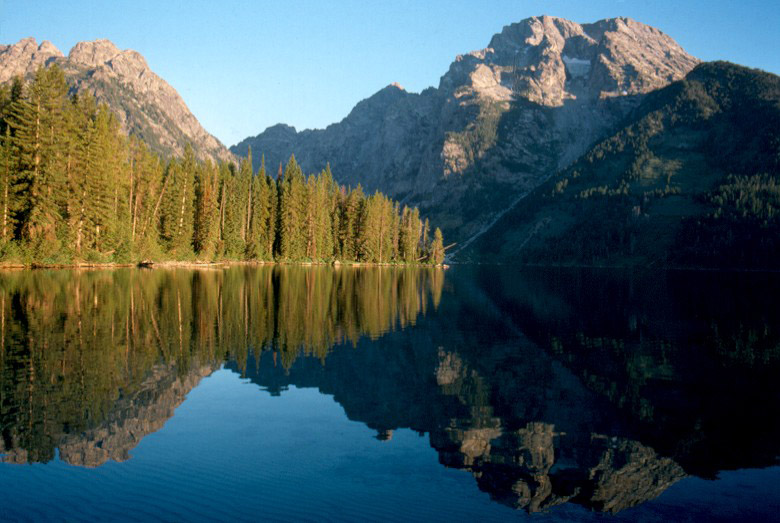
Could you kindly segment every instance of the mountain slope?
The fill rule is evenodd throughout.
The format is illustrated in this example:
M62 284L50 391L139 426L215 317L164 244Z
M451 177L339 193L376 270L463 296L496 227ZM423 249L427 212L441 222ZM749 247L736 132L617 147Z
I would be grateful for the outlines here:
M207 158L227 160L233 158L222 143L203 129L177 92L161 78L150 70L144 58L137 52L130 50L121 51L114 44L107 40L77 43L66 57L47 40L38 46L33 38L27 38L13 45L0 46L0 83L10 82L16 75L31 76L41 66L48 66L56 62L64 71L71 88L80 91L87 90L92 92L98 100L107 103L119 118L123 131L139 136L155 151L164 155L182 155L186 144L190 143L200 158Z
M666 35L653 28L629 19L617 18L584 25L548 16L530 18L506 27L493 37L488 48L457 57L437 87L410 94L395 83L356 105L345 119L322 130L296 131L293 127L277 125L230 148L241 156L251 147L257 163L262 153L272 168L293 153L306 171L317 171L330 161L335 177L343 184L361 184L369 190L379 189L418 207L456 241L462 241L478 233L517 198L581 155L594 141L604 136L638 104L644 94L683 77L698 62Z
M780 76L723 62L698 65L685 79L649 95L618 131L595 146L574 164L532 192L463 253L460 259L484 259L541 263L594 263L599 264L777 268L780 264L780 189L776 183L780 167Z

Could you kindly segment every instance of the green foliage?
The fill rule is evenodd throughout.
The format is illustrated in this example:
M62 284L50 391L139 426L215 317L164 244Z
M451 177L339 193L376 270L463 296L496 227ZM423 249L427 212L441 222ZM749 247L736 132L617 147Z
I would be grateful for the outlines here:
M444 252L443 237L440 229L437 227L434 233L434 238L432 242L430 247L429 258L429 262L436 265L441 265L444 261Z
M179 260L204 259L308 261L415 262L419 250L427 250L427 244L418 246L420 225L418 210L404 210L408 217L402 218L399 207L379 192L367 200L359 187L353 191L342 190L334 180L329 166L317 175L305 176L293 155L277 181L267 175L264 160L257 174L253 172L251 152L238 164L199 162L189 144L182 157L162 161L139 137L123 137L117 118L88 92L68 97L63 73L57 67L41 68L28 86L16 80L10 89L0 89L0 234L0 260L9 263L37 264L100 263L174 259Z

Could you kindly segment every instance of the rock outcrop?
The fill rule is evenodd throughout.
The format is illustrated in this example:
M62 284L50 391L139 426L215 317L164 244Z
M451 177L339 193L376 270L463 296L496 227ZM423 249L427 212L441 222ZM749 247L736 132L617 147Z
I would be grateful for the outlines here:
M611 130L647 93L681 78L699 62L661 31L624 17L584 25L543 15L507 26L492 38L489 47L456 58L436 88L429 88L418 94L407 92L395 83L357 104L345 119L324 129L299 131L279 124L230 148L235 154L245 155L250 145L255 156L265 155L267 164L274 167L294 153L306 171L320 170L329 161L337 179L344 184L361 184L370 191L377 189L422 208L451 239L463 242L486 228L502 210L551 175L583 154L588 146Z
M15 76L32 77L39 67L57 63L64 71L70 86L77 91L91 91L99 101L106 102L118 117L124 131L139 136L154 150L164 155L182 155L186 144L190 144L201 159L227 160L233 157L216 138L204 130L175 89L151 70L142 55L133 50L121 50L108 40L81 42L75 45L67 57L47 40L38 45L33 38L26 38L13 45L0 46L0 83L10 82Z

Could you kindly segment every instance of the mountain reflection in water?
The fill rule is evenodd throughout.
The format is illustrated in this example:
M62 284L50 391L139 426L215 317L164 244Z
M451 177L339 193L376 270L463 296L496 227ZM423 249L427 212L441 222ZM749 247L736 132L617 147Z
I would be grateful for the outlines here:
M526 270L492 267L457 267L447 272L427 268L342 268L278 266L198 270L20 271L0 275L0 424L0 453L8 463L48 462L58 456L67 463L95 468L109 460L123 461L144 436L161 428L202 378L223 365L276 396L291 386L315 388L339 402L348 418L374 428L378 439L391 440L394 430L408 428L425 435L444 466L470 471L479 487L500 503L535 513L568 502L612 514L654 498L687 475L713 478L722 470L775 465L780 448L779 393L774 381L780 367L779 276L762 274L634 273L586 270Z

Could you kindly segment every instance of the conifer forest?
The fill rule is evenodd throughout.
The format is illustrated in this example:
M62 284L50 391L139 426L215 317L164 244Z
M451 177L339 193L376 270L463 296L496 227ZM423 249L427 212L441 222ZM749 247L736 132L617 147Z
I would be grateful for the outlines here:
M255 172L250 153L237 164L198 158L189 146L181 158L160 158L139 137L123 135L119 118L87 91L70 93L63 71L55 65L40 69L28 83L19 78L0 91L0 261L9 264L137 263L143 261L243 261L399 263L444 263L444 246L441 230L431 228L416 208L404 207L379 192L365 194L360 185L352 189L338 185L328 167L317 174L305 175L293 156L272 177L263 161Z

